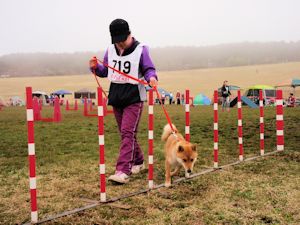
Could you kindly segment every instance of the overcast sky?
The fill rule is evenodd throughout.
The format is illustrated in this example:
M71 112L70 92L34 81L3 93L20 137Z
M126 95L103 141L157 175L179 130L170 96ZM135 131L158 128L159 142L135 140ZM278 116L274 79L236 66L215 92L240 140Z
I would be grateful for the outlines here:
M60 52L93 51L104 50L110 44L109 23L116 18L122 18L128 21L133 35L140 41L152 47L177 46L198 46L249 41L257 41L261 42L272 41L300 41L300 0L172 0L150 0L146 1L140 0L46 0L0 0L0 55L11 53L30 52Z

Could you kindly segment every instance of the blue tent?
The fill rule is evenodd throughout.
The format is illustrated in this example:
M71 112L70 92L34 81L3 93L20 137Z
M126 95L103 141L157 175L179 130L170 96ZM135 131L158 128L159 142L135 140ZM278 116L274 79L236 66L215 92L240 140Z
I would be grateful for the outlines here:
M294 87L300 86L300 79L298 78L292 78L294 79L289 79L282 82L275 86L276 87L291 87L296 88Z
M293 87L300 86L300 79L298 79L294 78L292 81L292 85Z
M59 95L63 95L72 94L72 92L65 90L60 90L56 91L50 94Z
M193 102L194 105L209 105L211 104L211 100L206 96L204 94L200 93L201 94L196 95Z

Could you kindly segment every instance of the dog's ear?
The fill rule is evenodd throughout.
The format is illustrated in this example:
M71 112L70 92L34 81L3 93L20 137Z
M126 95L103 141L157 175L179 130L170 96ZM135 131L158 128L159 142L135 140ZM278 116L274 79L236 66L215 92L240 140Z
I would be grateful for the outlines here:
M178 152L184 152L184 147L180 145L178 147Z
M197 150L197 149L196 145L192 145L192 150L196 152Z

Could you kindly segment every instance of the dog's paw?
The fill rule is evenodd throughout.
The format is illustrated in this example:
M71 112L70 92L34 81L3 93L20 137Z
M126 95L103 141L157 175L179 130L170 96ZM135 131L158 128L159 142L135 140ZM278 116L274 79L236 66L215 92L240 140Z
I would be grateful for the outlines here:
M185 177L188 178L190 177L190 173L185 173Z
M165 182L165 187L171 187L171 182Z

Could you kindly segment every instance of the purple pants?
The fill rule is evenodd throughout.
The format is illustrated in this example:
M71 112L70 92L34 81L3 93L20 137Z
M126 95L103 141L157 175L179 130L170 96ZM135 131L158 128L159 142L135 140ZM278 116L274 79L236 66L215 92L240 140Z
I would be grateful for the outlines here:
M143 108L143 102L139 102L130 105L124 108L113 107L114 114L116 119L121 136L121 142L119 155L116 167L116 171L121 171L129 176L131 173L131 169L133 165L139 165L143 163L144 159L143 153L140 148L139 144L138 144L136 139L138 126L142 112Z

